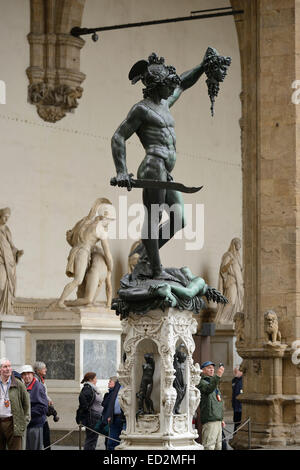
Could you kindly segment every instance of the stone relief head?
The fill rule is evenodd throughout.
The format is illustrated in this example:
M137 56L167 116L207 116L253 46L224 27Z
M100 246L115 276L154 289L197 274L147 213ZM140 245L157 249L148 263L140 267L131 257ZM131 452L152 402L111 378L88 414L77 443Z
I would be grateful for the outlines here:
M262 368L261 363L261 361L259 360L253 360L253 368L254 374L255 372L258 376L260 373Z
M238 251L240 250L241 246L241 242L240 238L236 237L237 238L233 238L230 244L229 251L233 252Z
M265 312L264 317L264 324L265 334L267 342L272 343L280 342L281 340L281 334L279 330L278 318L276 313L272 310L269 310Z
M7 222L11 214L11 212L10 208L6 207L8 208L4 208L0 209L0 225L5 225Z
M273 327L277 324L278 324L277 314L272 310L268 310L264 315L265 323L267 327Z

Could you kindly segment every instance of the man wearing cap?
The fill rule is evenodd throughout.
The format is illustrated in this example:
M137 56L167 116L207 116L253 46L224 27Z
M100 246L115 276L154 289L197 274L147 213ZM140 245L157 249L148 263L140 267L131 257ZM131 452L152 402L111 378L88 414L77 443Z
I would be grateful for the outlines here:
M202 373L202 377L198 386L201 393L200 410L200 418L202 426L202 443L205 450L222 450L222 426L226 426L223 420L224 409L223 408L223 403L220 391L218 387L222 376L224 372L224 367L220 364L215 375L215 364L210 361L206 361L201 365Z
M22 379L25 384L28 393L30 397L31 409L31 419L27 427L26 442L26 450L43 450L43 427L46 420L46 416L48 409L48 401L45 389L42 383L39 382L34 376L35 373L31 365L24 365L20 371Z
M30 401L24 385L20 380L16 379L12 372L11 362L6 358L1 358L0 361L0 450L22 450L22 438L25 432L27 424L30 419Z

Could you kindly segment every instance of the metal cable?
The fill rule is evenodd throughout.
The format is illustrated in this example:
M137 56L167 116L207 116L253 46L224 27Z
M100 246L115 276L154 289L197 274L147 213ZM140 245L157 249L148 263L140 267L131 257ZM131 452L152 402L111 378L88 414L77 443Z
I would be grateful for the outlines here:
M247 419L247 420L236 429L236 431L234 431L231 435L230 437L230 435L222 439L222 441L229 439L241 429L250 421L250 418Z
M43 449L43 450L47 450L48 449L59 442L66 438L66 437L72 433L77 430L77 427L70 431L64 436L53 443L49 446ZM87 426L84 426L84 428L89 430L97 434L106 438L114 441L120 443L121 441L110 437L96 431L92 429ZM78 425L79 427L80 429L80 425Z

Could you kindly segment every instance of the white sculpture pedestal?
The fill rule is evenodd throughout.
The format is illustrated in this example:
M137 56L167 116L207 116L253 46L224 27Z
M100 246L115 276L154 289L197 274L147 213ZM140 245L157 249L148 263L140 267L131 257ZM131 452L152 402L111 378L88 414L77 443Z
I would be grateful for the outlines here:
M26 334L23 328L25 324L25 320L24 316L16 315L0 315L0 357L7 357L10 361L12 365L12 368L17 370L24 364L25 352L25 336Z
M200 392L196 387L200 380L200 368L198 364L194 364L192 356L195 347L192 335L197 332L197 324L192 312L168 308L163 313L160 309L143 315L131 314L126 319L122 320L122 325L124 340L123 348L126 355L126 361L118 369L119 380L122 386L119 393L119 400L126 417L126 430L121 433L121 443L115 450L203 450L202 446L194 441L198 436L197 431L193 429L192 419L200 401ZM136 395L139 390L142 376L142 368L145 353L152 353L155 361L155 370L153 378L153 388L151 396L155 413L140 415L137 420L138 401ZM186 384L186 393L180 407L180 414L174 414L173 411L177 393L173 386L175 370L173 364L175 350L180 344L184 344L187 356L184 366L184 380Z
M47 388L60 418L59 422L54 423L51 417L48 421L52 431L56 431L55 437L60 438L59 431L63 434L76 426L75 417L79 402L78 398L81 387L81 381L85 373L89 371L96 372L98 380L97 385L104 394L107 390L107 386L109 377L116 374L121 358L121 323L114 311L106 308L103 303L93 307L75 307L68 310L50 308L42 309L33 313L33 320L26 326L31 338L31 350L28 355L32 364L37 360L45 362L47 366Z

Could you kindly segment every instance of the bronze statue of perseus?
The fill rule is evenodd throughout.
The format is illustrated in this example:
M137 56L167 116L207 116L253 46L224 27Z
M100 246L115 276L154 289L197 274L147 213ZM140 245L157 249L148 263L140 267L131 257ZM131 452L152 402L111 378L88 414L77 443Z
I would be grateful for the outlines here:
M207 82L211 99L218 93L218 83L224 80L231 59L220 56L214 48L208 48L201 63L195 67L179 76L173 66L166 65L164 58L152 53L147 60L141 60L134 64L129 73L129 78L133 84L141 80L145 87L143 91L143 99L133 106L112 137L112 153L116 170L115 184L121 187L131 188L132 175L128 172L126 162L126 141L136 132L145 151L145 155L138 169L137 175L138 181L147 180L150 184L143 189L143 203L146 209L146 214L142 233L141 260L147 256L151 269L151 279L170 279L169 275L165 272L161 264L159 250L179 230L185 227L185 223L183 197L181 191L171 189L168 183L173 181L171 174L176 162L176 139L173 119L170 110L185 90L193 86L205 72L207 76ZM165 204L175 210L170 211L170 217L164 224L160 224L163 210L159 212L158 222L153 223L151 219L151 206L161 207ZM151 180L158 184L151 187Z

